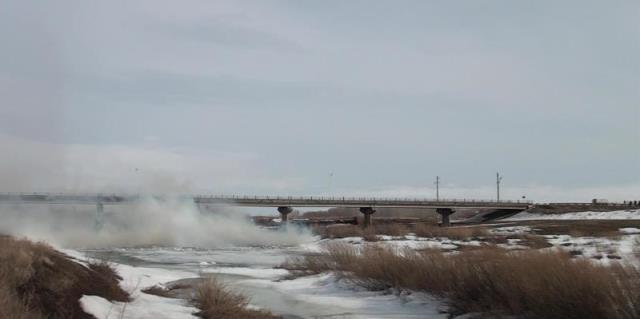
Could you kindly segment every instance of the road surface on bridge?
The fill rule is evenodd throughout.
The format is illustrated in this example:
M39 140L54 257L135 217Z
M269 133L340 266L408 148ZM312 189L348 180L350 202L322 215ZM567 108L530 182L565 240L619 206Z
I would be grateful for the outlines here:
M105 205L112 204L124 204L148 200L166 201L171 200L192 200L197 204L224 205L254 207L353 207L357 208L364 207L387 208L447 208L496 209L527 209L533 204L529 201L515 201L503 200L499 201L464 199L443 199L439 200L415 198L391 198L316 196L267 196L223 195L184 195L180 196L154 195L143 196L139 195L95 194L66 194L36 193L32 194L18 193L16 194L0 194L0 204L101 204Z

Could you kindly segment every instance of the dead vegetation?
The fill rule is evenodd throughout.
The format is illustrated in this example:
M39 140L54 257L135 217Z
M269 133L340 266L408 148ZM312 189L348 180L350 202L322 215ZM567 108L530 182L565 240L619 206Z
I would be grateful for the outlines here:
M439 227L434 225L424 224L419 224L415 226L414 231L415 235L419 237L440 238L447 238L453 240L466 240L477 239L481 237L488 237L490 234L487 229L483 227L473 226L451 227Z
M538 220L536 221L519 221L518 224L524 226L529 226L536 234L543 235L559 235L563 234L575 237L605 237L613 239L619 239L621 235L619 229L629 227L640 228L640 220L552 220Z
M410 229L406 225L396 224L386 224L374 225L365 229L361 226L357 225L337 224L338 225L323 226L315 227L313 230L315 234L319 235L323 238L329 238L331 239L353 237L362 237L368 241L377 241L376 235L386 235L398 237L404 236L410 233Z
M439 227L435 225L424 223L419 223L412 225L390 223L388 224L375 224L367 228L357 225L349 225L343 224L317 227L313 229L315 233L323 238L331 238L362 237L368 241L376 241L376 235L385 235L395 237L403 237L410 234L414 234L419 237L440 238L448 238L454 240L467 240L476 239L482 237L488 237L490 234L485 227L472 226L452 227Z
M4 236L0 236L0 318L32 319L47 318L94 318L82 310L79 301L82 295L93 295L100 296L108 300L125 302L130 300L128 294L119 287L118 283L119 277L110 265L102 262L92 263L86 267L73 261L67 256L42 243L36 243L26 240L19 240Z
M196 292L192 302L200 311L196 314L202 318L207 319L270 319L281 318L267 311L261 310L248 309L249 299L244 295L234 292L222 282L218 281L214 276L206 279L196 288Z
M371 290L383 290L391 288L423 291L446 299L449 303L449 310L452 314L483 313L485 317L520 316L524 318L577 318L600 318L630 319L640 317L640 270L616 264L609 267L599 266L585 259L572 259L568 253L557 251L543 251L531 250L512 252L494 248L486 248L453 254L448 254L433 250L421 251L407 250L397 251L368 244L361 248L342 244L328 245L323 253L289 260L284 266L294 272L308 274L333 271L346 280Z

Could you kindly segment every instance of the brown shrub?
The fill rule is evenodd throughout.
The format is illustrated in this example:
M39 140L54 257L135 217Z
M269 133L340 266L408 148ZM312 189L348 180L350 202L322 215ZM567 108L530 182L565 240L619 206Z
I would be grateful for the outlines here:
M0 238L0 318L94 318L82 310L79 300L82 295L96 295L112 301L128 301L130 296L118 286L117 274L105 264L93 264L85 267L73 261L67 256L42 243L34 243L27 240L18 240L5 236ZM6 312L11 315L5 317Z
M405 250L401 251L369 245L359 248L334 245L327 247L325 253L312 257L315 271L335 270L350 281L372 290L386 289L390 287L423 291L445 298L449 301L450 312L456 314L480 312L497 316L514 315L526 318L587 318L640 318L640 271L634 268L617 265L608 268L594 264L585 259L573 259L566 253L559 251L542 251L532 250L512 252L494 248L487 248L454 254L447 254L436 251L419 251Z
M203 281L197 288L195 297L192 301L200 311L196 314L204 319L225 319L229 318L246 319L264 319L281 318L266 311L247 309L249 299L245 296L232 291L222 283L218 281L215 277L210 277Z
M283 268L293 272L296 276L303 275L309 275L318 274L327 271L338 271L343 270L345 266L358 259L359 249L349 244L337 242L339 243L330 243L323 247L323 252L321 253L308 254L304 256L293 256L287 259L281 266Z

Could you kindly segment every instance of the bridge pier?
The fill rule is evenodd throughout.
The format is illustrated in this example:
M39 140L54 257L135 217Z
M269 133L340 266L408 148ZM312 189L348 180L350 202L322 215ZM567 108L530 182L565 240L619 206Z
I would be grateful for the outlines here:
M103 228L104 222L104 208L103 204L104 203L98 202L96 206L96 211L95 222L94 226L95 230L99 231Z
M282 206L284 207L278 207L277 209L280 214L281 218L281 224L286 225L288 221L288 214L289 214L294 210L290 207Z
M440 216L441 214L441 226L444 227L448 227L451 225L450 220L450 215L454 213L455 211L454 209L448 208L437 208L436 211Z
M371 215L375 213L377 211L370 207L361 207L360 210L361 213L364 214L364 218L363 227L366 228L370 226L371 224Z

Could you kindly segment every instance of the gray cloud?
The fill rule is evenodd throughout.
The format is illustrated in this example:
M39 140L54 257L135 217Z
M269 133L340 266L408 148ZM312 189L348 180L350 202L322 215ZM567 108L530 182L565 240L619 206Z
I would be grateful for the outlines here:
M224 176L218 184L231 190L312 193L325 192L328 172L335 171L335 185L347 191L372 190L397 184L399 189L422 188L439 174L463 188L479 189L490 182L496 170L503 171L515 188L538 184L553 190L601 189L615 193L623 186L640 184L640 89L640 42L637 21L638 3L624 0L612 4L584 1L518 3L486 2L433 3L420 1L332 2L283 1L195 1L177 3L172 1L126 1L37 3L10 0L0 19L0 113L0 134L29 143L53 144L60 164L81 162L80 157L70 160L69 152L81 145L88 150L82 159L102 163L106 167L154 164L156 157L167 157L162 170L189 175L190 184L204 185L206 179L176 168L191 165L209 173L206 177ZM218 162L219 154L253 154L250 161L239 160L243 168L225 169L234 160ZM144 156L116 161L119 156L101 158L95 154L121 154L123 149ZM111 186L120 183L108 174L91 177ZM18 148L13 158L34 156L33 152ZM192 162L193 151L205 153L207 160ZM3 158L0 167L16 167ZM158 153L148 154L149 142ZM264 186L251 187L251 178Z

